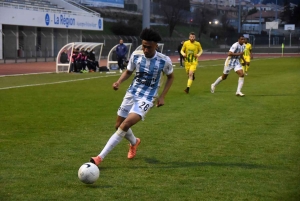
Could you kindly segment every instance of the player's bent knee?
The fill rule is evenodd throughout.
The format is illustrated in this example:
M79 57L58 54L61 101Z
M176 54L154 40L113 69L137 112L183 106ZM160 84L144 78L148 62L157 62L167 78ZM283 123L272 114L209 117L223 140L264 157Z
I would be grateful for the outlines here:
M125 131L126 131L133 125L131 123L127 121L123 121L119 128L120 128Z

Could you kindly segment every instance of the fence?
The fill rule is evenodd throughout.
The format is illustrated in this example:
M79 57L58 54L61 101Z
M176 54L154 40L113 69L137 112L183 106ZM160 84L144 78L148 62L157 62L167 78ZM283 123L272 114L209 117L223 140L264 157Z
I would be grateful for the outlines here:
M102 53L102 57L106 58L108 54L112 47L119 43L119 41L122 37L125 43L132 43L131 53L139 46L141 45L141 39L137 36L127 36L105 35L100 35L82 34L82 41L79 41L79 36L75 34L73 35L64 35L60 34L56 36L52 35L50 36L42 35L39 37L33 34L31 35L27 35L19 33L17 37L16 34L5 34L3 41L3 63L5 63L9 60L15 62L23 62L46 61L55 61L57 55L59 51L65 44L73 42L93 42L104 43L104 45ZM175 54L178 46L183 39L184 38L163 38L164 47L164 54L169 55Z
M13 62L25 62L48 61L55 61L58 51L66 44L72 42L79 42L79 36L75 34L67 34L47 35L23 34L22 32L17 34L5 34L3 37L3 59L0 63ZM285 44L285 48L291 52L298 53L300 52L300 37L299 34L290 36L289 35L279 36L271 36L271 45L269 48L269 36L250 36L250 42L252 45L255 52L263 51L264 52L272 52L274 51L280 53L280 49L283 42ZM122 37L125 43L132 43L131 53L142 43L138 36L126 36L106 35L86 34L82 34L82 42L93 42L104 43L102 54L102 58L106 58L111 48L117 44ZM235 34L228 38L221 38L217 40L213 38L204 40L203 38L199 39L205 52L227 52L232 44L237 41L237 35ZM188 38L170 38L166 37L160 42L164 44L164 48L163 53L167 55L174 55L178 54L177 49L178 46L182 40L186 40Z

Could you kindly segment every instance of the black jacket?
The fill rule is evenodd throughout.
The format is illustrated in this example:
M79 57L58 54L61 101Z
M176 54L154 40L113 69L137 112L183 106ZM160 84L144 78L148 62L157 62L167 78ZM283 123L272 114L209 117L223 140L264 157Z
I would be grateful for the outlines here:
M179 48L177 49L179 54L181 55L181 53L180 53L183 46L183 44L181 44L177 47Z

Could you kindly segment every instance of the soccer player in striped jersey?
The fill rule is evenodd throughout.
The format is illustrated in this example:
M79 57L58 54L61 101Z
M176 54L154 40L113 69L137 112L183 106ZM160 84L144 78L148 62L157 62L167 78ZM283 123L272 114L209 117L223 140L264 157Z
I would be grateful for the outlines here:
M241 59L241 62L243 69L245 75L247 75L248 70L250 66L250 62L252 58L253 60L252 49L252 45L248 42L248 38L246 36L245 38L245 48L243 56L246 62L244 63Z
M130 77L135 70L135 75L132 82L129 87L118 110L115 127L117 131L112 135L103 149L98 156L90 158L90 161L98 165L102 162L106 155L124 138L130 142L129 146L128 159L131 159L135 157L137 148L141 142L140 138L136 138L132 131L131 127L141 120L144 120L146 114L153 106L156 99L156 107L162 107L165 103L164 99L172 84L174 79L173 72L173 66L169 57L156 51L157 46L157 42L161 40L161 38L159 34L151 29L146 28L141 33L140 37L142 40L142 51L137 51L133 52L127 66L127 70L123 72L117 82L113 83L113 89L118 90L121 84ZM158 97L158 92L163 75L166 75L167 79L164 85L164 87L160 95Z
M185 64L185 68L187 75L188 73L188 78L187 87L184 91L186 92L184 93L189 93L189 90L195 77L195 73L198 63L198 57L200 57L203 51L200 43L195 40L195 33L193 32L191 32L189 36L189 40L185 41L181 50L181 53L184 58Z
M224 80L228 77L229 73L233 68L239 77L237 90L236 93L237 96L244 96L244 95L241 91L242 87L244 83L244 75L242 67L240 63L240 59L244 61L245 62L244 57L243 59L244 49L244 43L245 39L243 35L238 37L238 41L232 45L228 53L228 56L225 62L224 69L222 76L218 77L216 81L212 84L211 85L211 93L214 93L215 89L215 88L220 82Z

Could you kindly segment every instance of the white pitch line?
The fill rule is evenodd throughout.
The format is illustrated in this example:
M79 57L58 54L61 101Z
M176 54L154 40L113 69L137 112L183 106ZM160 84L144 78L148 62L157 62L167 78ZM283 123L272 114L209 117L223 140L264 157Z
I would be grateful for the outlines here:
M40 72L38 73L33 73L19 74L4 75L0 75L0 79L2 77L9 77L20 76L29 75L44 74L51 74L55 72Z
M82 78L74 80L61 81L48 83L33 84L25 85L14 86L10 87L6 87L0 88L0 90L10 89L19 88L27 87L36 86L42 86L47 85L58 84L72 82L87 80L106 77L116 76L114 75L107 75L105 76L101 76L86 78Z

